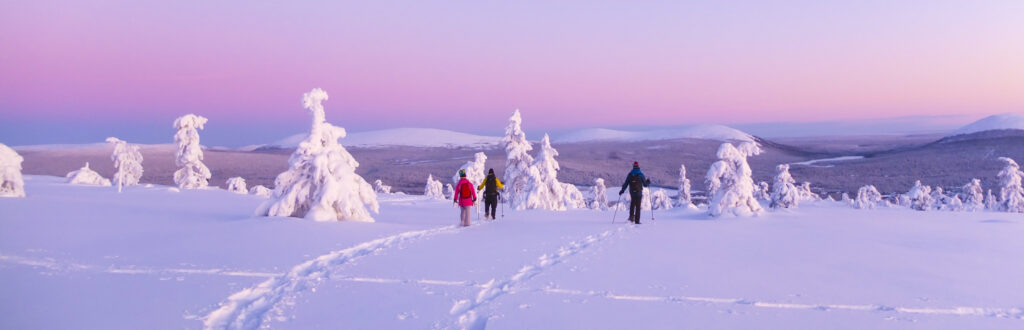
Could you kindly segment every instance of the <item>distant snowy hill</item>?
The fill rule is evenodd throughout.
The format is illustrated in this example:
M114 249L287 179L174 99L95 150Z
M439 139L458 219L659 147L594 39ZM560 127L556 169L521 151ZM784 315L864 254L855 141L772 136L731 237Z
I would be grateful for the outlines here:
M362 132L349 132L347 137L341 139L341 143L346 146L365 147L403 146L424 147L482 147L496 145L501 141L501 137L482 136L439 129L421 128L399 128ZM270 144L267 146L286 148L294 148L307 137L308 133L300 133Z
M1002 130L1009 129L1024 130L1024 115L1013 113L1008 113L1004 114L1001 114L989 116L969 124L960 128L948 135L949 136L955 136L993 130Z
M599 128L579 130L554 137L553 141L557 143L571 143L595 141L637 141L679 139L686 138L696 139L754 141L752 136L742 131L722 125L697 125L685 127L664 129L657 129L646 131L627 131Z

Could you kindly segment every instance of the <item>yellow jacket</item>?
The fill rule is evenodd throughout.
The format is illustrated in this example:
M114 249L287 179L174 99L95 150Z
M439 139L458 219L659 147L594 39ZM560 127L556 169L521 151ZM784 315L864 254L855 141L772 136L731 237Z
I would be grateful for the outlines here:
M497 189L503 189L503 185L501 181L496 177L494 177ZM478 186L478 190L482 190L485 188L487 181L488 177Z

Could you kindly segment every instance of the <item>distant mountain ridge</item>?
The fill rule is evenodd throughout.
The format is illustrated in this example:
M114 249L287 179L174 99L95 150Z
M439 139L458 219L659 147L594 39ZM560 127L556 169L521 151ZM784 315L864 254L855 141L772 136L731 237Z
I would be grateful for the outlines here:
M1024 115L1015 113L1006 113L989 116L976 121L962 127L950 133L947 137L977 133L986 131L999 130L1024 130Z

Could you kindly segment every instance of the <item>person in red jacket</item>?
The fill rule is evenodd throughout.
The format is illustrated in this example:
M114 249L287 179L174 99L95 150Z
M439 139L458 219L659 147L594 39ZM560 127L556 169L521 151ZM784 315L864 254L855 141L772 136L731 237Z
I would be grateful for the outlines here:
M474 185L466 178L466 174L464 170L460 170L459 173L460 179L455 188L454 201L461 209L461 226L465 227L470 225L470 221L471 209L477 199Z

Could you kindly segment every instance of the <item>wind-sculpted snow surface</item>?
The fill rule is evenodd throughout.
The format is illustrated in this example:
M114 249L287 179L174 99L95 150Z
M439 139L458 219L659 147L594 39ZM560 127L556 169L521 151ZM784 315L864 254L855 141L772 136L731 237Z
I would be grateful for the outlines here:
M256 211L257 215L297 217L320 221L341 221L345 220L373 222L370 212L379 213L379 207L376 194L372 186L354 171L360 165L338 141L346 136L346 130L326 122L325 113L322 102L328 99L327 93L321 89L317 88L303 95L302 104L313 116L311 131L306 140L302 142L289 159L289 169L276 177L274 195Z
M571 242L560 248L554 254L544 254L533 264L524 266L517 272L507 278L497 281L493 279L486 284L472 299L465 299L457 301L452 307L449 313L454 316L459 326L463 329L483 330L486 326L488 316L482 315L477 311L480 307L493 301L501 296L512 292L513 288L521 285L549 268L562 263L565 259L575 255L593 245L627 229L623 227L613 230L608 230L596 235L590 235L580 240Z
M247 288L232 295L216 310L207 315L204 319L204 329L255 329L260 327L265 314L284 298L312 288L319 282L329 277L333 269L379 250L404 242L457 231L455 226L402 233L366 242L350 248L329 253L295 266L287 274L267 280L252 288Z

